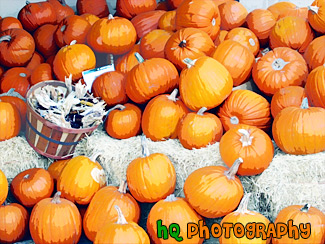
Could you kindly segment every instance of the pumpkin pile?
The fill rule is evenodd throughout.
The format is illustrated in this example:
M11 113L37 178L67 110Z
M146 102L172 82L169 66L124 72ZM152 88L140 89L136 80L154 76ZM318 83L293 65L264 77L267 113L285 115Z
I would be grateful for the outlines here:
M105 0L77 0L76 12L62 0L48 0L35 3L26 2L17 17L4 17L0 19L0 142L24 135L26 119L26 94L33 85L49 80L63 81L71 75L74 84L84 80L81 72L109 64L109 57L113 55L115 70L98 76L92 85L92 94L106 102L107 115L103 127L107 137L123 140L141 135L142 156L129 162L120 186L109 185L108 171L100 163L99 151L53 162L48 168L31 168L18 173L10 183L0 168L0 243L11 243L19 241L30 235L35 243L78 243L84 231L86 238L95 243L168 243L174 239L158 239L157 221L161 220L164 225L179 223L184 243L202 243L204 238L197 236L190 239L186 232L186 225L211 218L223 218L221 223L271 222L265 216L247 209L249 194L245 193L241 177L251 177L261 174L271 165L276 148L289 155L305 155L325 152L325 0L316 0L309 6L299 7L289 2L279 2L266 9L258 9L248 12L240 2L231 0L167 0L158 3L154 0L116 0L116 14L111 13ZM218 142L220 157L226 166L206 166L193 171L185 180L182 197L174 195L178 176L171 158L162 153L148 151L148 140L155 142L175 140L188 150L201 150ZM281 211L274 222L286 223L292 218L295 224L310 222L314 231L308 238L309 243L325 243L325 214L308 204L289 206ZM144 227L139 224L143 204L152 204ZM273 236L266 239L254 238L257 243L289 243L287 238L278 239ZM243 243L235 235L228 238L219 237L220 243ZM8 189L16 203L6 202ZM246 89L248 82L257 86L256 90ZM98 56L107 56L106 63L99 62Z

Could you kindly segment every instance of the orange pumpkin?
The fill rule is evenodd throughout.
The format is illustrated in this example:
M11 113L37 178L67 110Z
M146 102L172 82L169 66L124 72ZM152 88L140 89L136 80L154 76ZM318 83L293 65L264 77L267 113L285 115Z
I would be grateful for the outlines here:
M0 20L0 32L4 31L8 29L21 28L23 28L21 23L18 19L14 17L9 16L1 19Z
M253 31L259 40L261 45L264 46L268 43L269 39L269 35L272 29L276 23L276 19L273 14L269 10L263 9L255 9L248 14L246 20L248 28L252 31Z
M242 198L244 193L242 184L240 180L236 175L239 166L243 161L239 158L229 170L223 166L207 166L196 170L189 175L185 181L184 186L184 192L186 201L192 206L196 212L202 216L209 218L216 218L224 216L236 209Z
M71 15L66 17L59 23L56 31L54 35L54 38L57 45L60 48L69 44L74 40L75 40L80 44L82 44L86 42L87 35L89 30L90 30L91 26L88 21L83 18L80 16L75 15Z
M135 66L127 73L126 88L126 92L128 97L133 101L137 103L144 103L157 95L169 92L177 86L179 80L179 76L177 70L173 64L169 61L165 59L161 58L154 58L146 60L143 59L140 54L136 53L135 54L138 60L139 64Z
M168 6L172 9L177 9L178 7L184 0L167 0L167 2Z
M33 85L34 85L40 82L49 80L53 80L52 69L51 65L47 63L43 63L36 67L31 74L30 79L30 84Z
M35 205L32 211L30 216L29 227L31 236L35 244L48 244L55 243L59 244L74 243L78 243L81 235L82 230L82 226L81 217L77 207L70 201L66 199L60 197L60 192L57 192L53 198L47 198L40 201Z
M141 45L137 44L133 46L133 47L130 51L117 59L115 63L115 70L123 73L127 73L129 71L135 66L139 63L135 55L136 52L140 53L140 46Z
M238 86L247 81L250 77L253 65L255 62L255 58L253 54L249 49L237 42L232 40L226 40L219 45L213 52L211 56L222 64L228 70L232 77L234 86Z
M205 147L210 144L210 145L220 141L221 136L222 138L223 130L222 125L220 119L216 115L209 113L204 113L207 109L203 107L196 113L193 112L186 114L179 124L177 131L178 137L180 142L184 147L188 149L199 148Z
M289 47L300 52L300 53L304 53L305 50L313 39L314 38L314 34L311 29L307 21L300 17L292 16L288 16L278 20L272 29L269 36L270 46L273 49L277 47Z
M54 184L53 179L48 171L44 169L40 168L33 168L24 171L15 176L11 183L10 189L14 196L20 203L26 207L32 207L41 200L47 198L51 196L54 188Z
M149 213L146 226L147 226L147 231L153 243L162 244L175 243L175 240L168 236L168 239L162 238L158 238L159 234L158 226L160 221L160 225L171 226L171 224L177 224L180 230L179 235L183 237L181 243L192 244L202 244L204 239L199 237L199 234L192 237L188 237L188 227L189 223L193 223L197 224L199 221L203 221L202 217L195 212L192 207L188 204L184 198L179 197L175 197L173 193L165 199L158 201L151 209Z
M8 193L8 183L7 179L5 175L1 169L0 170L0 186L1 190L0 195L0 206L4 203L7 197Z
M31 71L32 71L42 63L44 62L44 58L37 52L35 51L31 59L27 64L25 67Z
M88 13L84 13L86 14L79 15L88 21L91 26L98 20L100 19L99 17L93 14Z
M132 18L131 21L135 28L137 35L137 40L139 40L145 35L151 31L158 28L158 24L159 20L164 13L166 13L166 11L162 10L156 10L152 11L141 13Z
M175 22L177 30L184 28L189 27L197 28L204 31L209 34L212 40L216 39L219 31L221 22L220 13L216 4L211 0L204 1L198 0L184 0L176 10L176 15Z
M221 104L230 94L232 90L233 85L233 81L231 76L227 69L220 63L214 59L210 57L203 56L195 60L185 59L187 67L182 70L180 76L180 85L179 83L180 94L183 101L188 108L194 111L198 111L200 108L205 107L209 110L209 109L214 108Z
M218 6L219 6L224 3L233 1L235 0L211 0Z
M19 204L15 203L5 203L4 205L0 205L0 242L3 243L8 243L8 244L17 242L22 240L27 232L28 228L28 223L29 215L27 211L24 207Z
M289 244L300 243L305 244L310 243L317 244L321 244L325 242L325 228L324 230L325 222L325 214L317 208L310 206L310 204L305 205L291 205L287 207L282 209L278 214L276 218L274 223L276 224L280 223L290 225L289 222L294 226L298 226L302 225L306 226L306 222L310 224L311 232L300 233L296 231L292 231L289 235L287 234L278 238L272 237L272 244ZM295 235L298 239L293 239Z
M87 13L93 14L99 17L100 18L104 18L108 16L110 14L108 6L106 0L95 0L97 1L89 0L77 0L76 6L78 14L79 15L81 15Z
M246 47L250 49L254 55L255 56L258 54L260 47L259 41L257 37L254 33L254 32L249 29L242 27L238 27L229 31L225 38L225 40L231 40L239 42L241 44Z
M262 224L267 227L271 223L266 217L259 213L254 211L248 210L247 205L248 207L249 198L252 193L245 194L241 201L237 210L233 212L226 215L222 220L220 224L221 226L226 223L232 224L232 225L236 226L236 224L240 224L243 228L249 226L248 223L255 223ZM250 243L266 244L270 243L271 239L270 237L266 239L262 239L262 234L257 238L255 235L253 238L249 238L248 236L243 233L239 233L244 237L239 238L239 235L235 236L231 230L229 237L225 237L225 235L223 232L219 239L220 244L233 244ZM240 228L236 228L237 231L242 229Z
M220 30L219 34L215 40L214 39L214 43L216 47L222 43L225 39L227 34L228 34L228 31L224 30Z
M300 17L306 20L307 22L308 20L308 8L306 7L300 7L302 8L297 7L295 8L289 9L285 12L284 12L279 15L279 19L287 16L295 16Z
M176 25L175 21L176 15L176 10L171 10L173 11L168 11L163 14L160 18L158 22L158 26L160 30L161 29L168 31L176 31Z
M312 104L317 107L321 107L325 109L325 62L324 65L318 67L311 71L308 77L305 88L306 90L307 95Z
M141 110L134 104L127 103L123 105L117 105L110 109L105 125L105 129L109 136L119 139L124 139L129 138L135 136L139 134L141 129Z
M228 1L218 6L219 8L221 19L221 29L226 30L230 30L234 28L242 26L245 23L248 12L246 8L244 7L242 3L235 1Z
M128 100L125 90L126 78L126 74L122 73L118 71L114 71L110 72L107 72L97 77L94 82L92 86L92 91L95 97L100 97L104 100L107 105L112 106L121 103L126 103Z
M53 68L53 62L56 55L52 55L46 59L46 63L50 64Z
M322 33L323 35L325 32L325 16L324 12L325 8L325 2L322 0L314 0L311 5L312 6L308 6L308 21L312 27L314 29L318 32Z
M309 107L307 98L304 98L300 108L294 107L288 107L280 111L280 113L275 117L272 128L272 132L274 140L280 149L286 153L297 155L314 154L325 150L325 132L324 128L325 114L325 109L318 107Z
M10 29L0 32L0 64L9 67L22 66L26 65L31 58L35 50L35 43L33 38L28 32L23 29L16 28L14 29Z
M77 44L74 41L69 45L61 48L56 55L53 62L53 71L55 75L59 80L64 81L66 77L72 76L72 81L78 81L82 76L83 71L95 68L96 64L96 60L94 52L85 44ZM70 61L73 60L73 62Z
M169 96L165 94L157 96L150 101L147 105L143 113L142 120L142 129L144 134L149 138L154 141L167 140L165 139L171 138L173 139L177 137L177 127L184 116L189 112L183 102L176 97L179 90L175 89Z
M41 26L35 31L33 35L35 42L35 43L37 49L43 56L47 58L57 53L58 49L54 37L54 35L57 29L57 25L48 24L44 24L46 25Z
M266 54L262 57L253 65L252 76L254 81L260 90L264 93L269 96L273 95L275 92L284 87L291 86L303 86L307 78L308 72L308 68L306 62L300 53L287 47L280 47L274 49Z
M165 46L165 52L166 58L170 61L176 66L178 70L182 70L187 65L182 61L186 58L194 59L211 54L215 47L213 42L209 35L205 32L199 29L193 28L185 28L180 30L179 30L170 37Z
M303 56L307 63L310 71L311 70L312 70L319 66L323 65L325 62L325 48L324 50L325 42L325 36L321 36L316 38L308 45L308 46Z
M165 155L160 153L156 153L150 154L147 144L145 136L141 136L142 153L142 157L139 157L130 162L127 168L126 173L127 182L130 192L135 199L140 202L156 202L160 200L165 198L174 192L176 184L176 174L175 169L172 163L169 158Z
M142 37L140 44L140 53L144 59L157 58L165 58L165 51L164 53L166 43L172 34L172 32L158 29L154 30L153 30Z
M268 10L273 14L277 21L279 19L279 15L288 11L288 10L296 8L296 5L294 3L287 1L279 1L281 2L277 2L269 6L267 9Z
M242 124L255 126L265 131L269 129L271 125L271 117L270 104L265 98L258 94L252 91L248 90L234 90L230 95L225 101L219 108L217 114L221 121L223 125L224 130L227 131L232 128L239 124Z
M61 191L63 197L73 202L83 205L88 204L92 198L95 193L106 184L106 176L105 172L102 167L99 163L95 161L98 155L93 155L89 158L85 156L78 156L73 158L68 161L66 165L63 169L57 181L57 187L58 191Z
M131 244L135 243L140 244L149 244L150 242L149 238L146 232L136 223L132 221L127 222L120 208L116 204L114 206L118 214L118 218L117 222L109 222L102 228L97 232L94 242L94 244L110 243L115 244L123 243L127 244Z
M158 1L157 6L155 10L163 10L168 11L169 9L169 5L168 7L167 1L161 1L163 2L159 2Z
M48 169L47 170L50 174L53 179L55 184L56 184L59 177L63 169L66 165L70 159L66 159L68 160L59 160L55 161L49 165Z
M103 18L95 22L91 27L88 33L87 41L91 48L98 52L102 52L109 53L116 55L123 54L131 50L134 45L136 41L136 30L130 21L124 18L118 17L114 17L110 14L107 18Z
M130 19L142 13L155 10L157 6L157 4L156 0L117 0L116 3L116 11L118 16L124 17Z
M252 175L256 175L262 173L270 164L273 158L274 152L274 147L270 138L264 131L254 126L241 124L228 130L222 137L220 141L219 148L220 154L222 159L228 167L232 166L234 161L239 157L243 159L243 163L239 167L238 171L238 175L248 176Z
M273 96L271 102L271 112L274 119L278 113L283 109L287 107L292 107L292 106L296 107L300 107L302 101L306 96L304 88L303 88L299 86L288 86L278 90Z
M47 0L47 2L48 2L53 6L56 13L56 23L58 24L66 17L72 15L74 15L74 10L68 5L67 5L65 0Z
M0 81L0 89L2 93L7 92L12 88L14 88L16 92L18 92L21 96L25 97L27 92L29 89L30 85L28 80L30 75L30 71L26 68L20 67L16 67L8 70L1 76Z
M118 213L111 206L117 205L123 211L125 219L136 223L139 221L140 215L140 208L136 200L128 193L126 191L127 186L126 181L122 181L119 188L115 186L107 186L101 189L95 194L88 207L84 216L83 221L83 229L86 235L89 240L94 241L97 232L101 230L102 227L111 222L116 222L118 219Z

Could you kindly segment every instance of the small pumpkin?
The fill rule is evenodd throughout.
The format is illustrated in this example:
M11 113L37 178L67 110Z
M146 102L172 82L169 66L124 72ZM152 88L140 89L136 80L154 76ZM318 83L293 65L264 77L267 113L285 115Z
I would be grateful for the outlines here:
M57 29L57 25L47 24L41 26L35 31L33 35L35 42L36 48L43 56L47 58L51 56L56 54L58 50L58 46L56 44L54 37L54 35Z
M72 15L74 15L74 10L67 4L65 0L47 0L53 7L56 13L56 23L58 24L66 17Z
M193 223L197 224L199 221L203 221L202 217L194 211L192 207L188 204L184 198L179 197L175 197L175 195L171 194L164 199L157 202L151 209L148 216L147 221L147 231L153 243L162 244L173 243L176 241L170 237L166 239L162 238L158 238L159 235L158 224L160 220L161 225L170 226L173 224L177 224L180 230L179 235L183 237L181 243L194 244L199 244L203 243L203 239L198 234L193 237L188 237L187 232L189 223Z
M216 218L224 216L230 213L237 208L244 193L242 184L240 180L236 175L239 165L244 161L240 158L235 161L230 170L223 166L207 166L194 171L186 178L184 185L184 192L186 201L188 202L197 213L204 217L211 218Z
M8 193L8 182L6 177L2 170L0 168L0 186L1 190L0 195L0 206L4 203L7 197Z
M79 15L88 21L91 26L98 20L100 19L99 17L93 14L88 13L84 13L86 14Z
M59 244L72 243L78 243L82 232L82 222L80 214L75 204L68 200L60 197L61 193L57 191L53 198L47 198L40 201L35 205L32 211L30 216L29 227L31 236L35 244L46 244L55 243Z
M176 10L171 10L173 11L168 11L163 14L160 18L158 22L158 26L160 30L161 29L168 31L176 31L175 16L176 18Z
M50 64L46 63L42 63L33 70L30 77L30 84L33 85L37 84L37 83L54 79L52 73L52 68Z
M127 222L119 206L115 205L114 206L118 214L118 219L116 222L112 222L108 223L101 228L97 233L93 244L109 243L114 244L124 243L129 244L149 244L150 242L149 238L146 232L136 223L132 221Z
M233 85L233 81L231 76L227 69L219 62L213 58L204 56L195 60L185 59L184 60L188 67L181 70L179 87L182 100L188 108L194 111L198 111L200 108L205 107L208 109L214 108L221 104L231 93Z
M147 137L154 141L167 140L165 139L171 138L173 139L177 137L177 127L182 119L189 111L186 107L182 101L177 98L178 89L174 89L174 91L169 95L164 94L156 96L148 103L144 110L141 123L143 132Z
M312 231L309 236L304 233L301 233L301 237L298 232L291 232L291 236L292 235L300 237L298 240L291 238L287 235L281 236L281 238L277 238L273 237L271 242L274 244L283 244L299 242L306 243L321 244L325 242L325 228L324 230L325 222L325 214L317 208L310 206L310 204L306 204L304 205L291 205L282 209L278 214L275 220L274 224L282 223L287 224L291 221L293 226L297 226L304 225L308 222Z
M2 205L0 205L0 242L3 243L8 243L8 244L17 242L22 240L27 232L28 226L29 215L27 211L24 207L19 204L15 203L8 203L6 202Z
M271 104L271 112L274 119L278 113L283 109L287 107L292 107L292 106L296 107L300 107L301 104L304 97L305 98L306 97L305 90L303 87L297 86L288 86L278 90L272 97Z
M0 89L2 93L8 92L10 89L14 88L16 92L17 92L23 97L25 97L28 90L29 90L30 86L29 79L30 75L30 71L26 68L20 67L16 67L8 70L1 76L0 81Z
M221 20L221 29L226 30L230 30L234 28L242 26L245 23L248 12L246 8L245 8L243 4L237 1L228 1L218 6L220 12Z
M262 130L254 126L240 124L235 127L228 130L222 137L220 141L219 148L220 154L223 161L228 167L232 166L234 161L239 157L243 159L243 163L239 167L238 171L238 175L246 176L255 175L262 173L270 164L273 158L274 152L274 147L272 142L269 136Z
M28 208L32 207L41 200L47 198L51 196L54 189L54 184L53 179L48 171L44 169L40 168L32 168L22 172L15 176L11 183L10 189L13 194L18 201L23 205Z
M123 105L119 104L110 109L105 125L105 129L109 136L119 139L126 139L135 136L139 134L141 130L141 111L135 104L127 103Z
M209 113L203 113L207 110L204 106L196 113L193 112L186 114L179 124L177 131L177 134L180 142L186 149L200 148L204 147L210 144L213 144L219 141L222 136L223 132L222 125L220 119L216 115Z
M127 53L118 58L115 63L115 70L123 73L127 73L129 71L135 66L139 63L135 55L136 51L138 54L140 51L140 46L139 44L135 44L131 50Z
M271 125L271 116L270 105L268 101L262 96L252 91L248 90L234 90L230 95L225 101L219 108L217 114L221 121L223 125L224 130L227 131L232 128L240 124L250 125L255 126L267 132Z
M97 1L89 0L77 0L76 5L78 15L81 15L87 13L93 14L99 17L100 18L104 18L108 16L110 14L108 6L106 0L95 0Z
M151 11L155 10L157 6L157 2L154 0L117 0L116 3L116 9L117 15L126 18L130 19L142 13Z
M92 91L95 97L100 97L104 100L107 105L112 106L113 106L120 103L126 103L128 100L125 89L126 81L126 74L122 73L118 71L114 71L110 72L107 72L97 77L93 83L92 87Z
M23 28L21 23L18 19L14 17L9 16L1 19L0 20L0 32L4 31L8 29L21 28L21 29Z
M213 41L207 33L201 30L194 28L185 28L180 30L179 30L172 35L167 42L165 46L165 54L166 58L170 61L176 66L178 70L182 70L187 65L183 61L185 58L196 59L202 56L208 56L212 53L215 48Z
M147 147L146 137L142 135L141 139L142 151L142 157L139 157L130 162L127 168L126 173L127 182L130 192L135 199L140 202L156 202L167 197L169 195L174 192L176 184L176 174L175 169L172 163L169 158L165 155L161 153L156 153L150 154L148 146Z
M320 33L324 34L325 32L325 16L324 12L325 8L325 2L322 0L314 0L310 6L308 6L308 21L313 29Z
M317 107L321 107L325 109L325 62L323 66L319 66L310 72L308 76L305 88L307 95L307 96L313 105Z
M41 54L40 54L36 51L35 51L31 59L27 64L25 67L31 71L31 72L42 63L44 62L44 59Z
M272 132L274 140L280 149L286 153L297 155L314 154L325 150L325 133L323 120L325 122L325 109L318 107L309 107L307 98L304 98L301 107L288 107L280 111L280 113L275 117L272 128Z
M56 186L56 184L58 179L63 169L66 165L70 159L66 159L68 160L59 160L55 161L49 165L48 169L47 170L50 174L53 179L53 180Z
M310 71L314 69L319 66L323 65L325 62L325 48L324 50L325 42L325 36L322 36L315 38L308 46L303 56L307 63Z
M279 1L281 2L277 2L269 6L267 9L268 10L273 14L277 21L279 19L279 15L288 11L288 10L296 8L296 5L294 3L287 1Z
M118 219L118 213L111 206L117 205L123 211L125 219L132 222L137 223L140 217L140 208L136 200L128 193L126 191L127 186L126 181L121 181L120 187L112 186L107 186L101 189L95 194L88 207L84 216L83 221L83 229L86 235L89 240L94 241L97 232L101 231L102 227L111 222L116 222Z

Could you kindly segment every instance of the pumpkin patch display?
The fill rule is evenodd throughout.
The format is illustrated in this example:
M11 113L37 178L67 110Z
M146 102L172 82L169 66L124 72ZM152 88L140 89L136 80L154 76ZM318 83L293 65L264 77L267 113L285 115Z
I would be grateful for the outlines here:
M12 104L7 102L3 102L0 97L0 142L14 137L18 135L20 131L21 127L21 120L19 112L15 105Z
M0 190L1 188L0 197L0 206L4 203L7 197L8 193L8 182L6 177L4 173L0 169Z
M305 88L306 90L307 96L312 104L317 107L321 107L325 109L325 62L323 66L319 66L313 70L312 70L308 76Z

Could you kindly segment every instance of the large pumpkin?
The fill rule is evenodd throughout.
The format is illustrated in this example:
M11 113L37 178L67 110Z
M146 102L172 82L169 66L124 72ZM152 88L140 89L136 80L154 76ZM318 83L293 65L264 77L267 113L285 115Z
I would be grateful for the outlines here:
M23 28L21 23L18 19L14 17L9 16L1 19L0 20L0 32L4 31L8 29L21 28Z
M54 35L57 29L57 25L48 24L44 24L46 25L41 26L34 32L33 36L35 41L36 49L45 57L50 57L50 56L55 54L58 50L54 37Z
M236 209L242 198L244 193L242 183L236 175L239 166L243 161L239 158L229 170L223 166L207 166L196 170L189 175L185 181L184 186L184 190L185 198L189 204L193 207L196 212L202 216L209 218L216 218L224 216Z
M72 76L72 81L78 81L82 76L83 71L95 68L96 64L96 60L94 52L85 44L77 44L73 41L70 45L62 47L56 55L53 62L53 71L55 75L59 80L64 81L66 77Z
M112 186L107 186L99 190L94 196L89 205L83 218L83 229L86 235L89 240L94 241L97 232L101 230L104 225L110 222L116 222L118 219L118 214L115 209L112 208L112 206L117 205L123 211L125 219L136 223L139 221L140 215L140 208L136 200L130 194L126 192L127 185L125 181L122 181L120 187Z
M32 211L30 216L29 227L31 236L35 244L49 244L54 243L59 244L74 243L78 243L81 235L82 229L82 222L80 214L75 204L68 200L60 197L60 192L57 192L53 198L47 198L40 201L35 205Z
M238 173L240 175L256 175L262 173L270 164L273 158L274 152L274 147L270 138L264 131L254 126L241 124L227 131L222 137L220 141L219 148L220 154L223 161L229 167L231 167L234 161L239 157L243 159L243 163L239 166Z
M319 66L323 65L325 62L325 48L324 50L325 42L325 35L316 38L310 43L305 52L303 56L308 64L309 70L312 70Z
M20 28L20 29L14 28L16 29L10 29L0 32L0 64L8 67L23 66L27 64L32 57L35 50L35 43L33 37L25 30Z
M322 0L314 0L310 7L309 5L308 8L308 20L313 29L314 29L318 32L322 33L323 35L325 32L325 16L324 12L325 8L325 2Z
M286 153L291 154L300 155L317 153L325 150L325 132L324 128L325 114L325 109L318 107L309 107L307 98L304 98L300 108L294 107L288 107L284 109L275 117L272 128L274 140L280 149Z
M180 77L180 82L179 86L180 92L181 97L186 106L192 110L197 111L201 108L205 106L208 110L214 108L221 104L230 94L232 90L233 84L233 79L228 71L221 63L210 57L203 56L195 60L186 59L184 60L187 65L187 67L182 70Z
M100 18L104 18L108 16L109 14L109 9L106 0L95 0L97 1L91 0L77 0L76 6L78 14L81 15L86 13L90 13L95 15L99 17Z
M208 56L211 54L215 47L213 42L209 35L205 32L199 29L189 27L179 30L170 37L165 46L165 52L166 58L170 61L176 66L178 70L182 70L187 65L183 61L185 58L196 59L202 56Z
M107 18L103 18L97 21L91 28L88 33L87 40L88 43L95 51L100 52L110 53L116 55L123 54L131 50L134 45L136 41L136 31L134 27L130 21L124 18L118 17L114 17L110 14Z
M10 139L18 135L20 131L21 127L21 120L19 112L15 105L12 104L7 102L3 102L0 97L0 142L3 141Z
M255 58L253 54L249 49L242 45L238 42L231 40L227 40L219 44L216 49L212 52L211 56L222 64L228 70L232 77L234 86L238 86L247 81L250 77L253 65L255 62Z
M140 51L140 46L139 44L135 44L131 50L127 53L117 59L115 63L115 70L123 73L127 73L129 71L135 66L139 63L135 55L136 51L138 54Z
M169 138L173 138L173 139L177 137L177 127L184 116L189 112L183 102L177 98L177 94L178 90L176 89L169 95L164 94L157 96L150 101L147 105L143 113L142 120L142 129L144 134L149 138L154 141L165 140Z
M152 58L145 61L140 54L136 53L135 54L138 60L139 64L135 66L127 73L126 88L126 92L128 97L133 101L137 103L144 103L157 95L169 92L173 89L178 85L179 77L177 70L173 64L169 61L165 59L161 58Z
M204 239L197 235L188 237L189 232L188 229L189 223L193 223L198 224L199 221L203 222L204 221L201 216L196 213L191 206L187 203L185 199L180 197L175 197L173 193L164 199L157 202L151 209L148 216L147 221L147 231L153 243L161 244L174 243L177 241L168 235L166 239L164 238L159 238L160 233L158 227L161 226L167 226L178 225L180 230L179 234L183 239L180 243L193 244L202 244Z
M5 175L1 169L0 170L0 186L1 190L0 195L0 206L4 203L7 197L8 193L8 183L7 179Z
M142 152L142 157L137 158L132 161L128 166L126 172L127 181L129 189L132 195L137 201L142 202L156 202L167 197L169 195L174 192L176 184L176 174L175 169L172 163L169 158L165 155L160 153L156 153L150 154L147 144L145 136L141 136Z
M245 23L248 13L247 9L243 6L243 4L237 1L228 1L218 6L220 12L221 22L221 29L226 30L230 30L234 28L242 26Z
M197 28L204 31L209 34L209 35L213 41L216 38L220 29L220 25L221 21L220 14L218 7L212 0L204 0L206 1L198 0L184 0L176 10L176 15L175 22L177 30L184 28L189 27Z
M142 13L155 10L157 6L157 4L156 0L117 0L116 3L116 11L118 16L124 17L130 19L141 13Z
M255 126L261 129L266 131L270 128L271 124L271 116L270 105L268 101L262 96L252 91L248 90L234 90L231 94L219 108L217 114L221 121L226 132L227 131L239 124L243 124Z
M307 95L313 105L317 107L321 107L325 109L325 62L324 65L318 67L311 71L308 77L305 88L306 90Z
M29 90L30 86L29 79L31 73L28 68L19 67L15 67L8 70L1 76L0 81L0 89L1 93L7 92L11 89L14 88L16 92L18 92L21 96L25 97L28 90Z
M47 2L48 2L53 6L56 13L56 23L58 24L66 17L72 15L74 15L74 10L68 5L67 5L65 0L47 0Z
M278 47L273 50L268 52L255 63L253 67L252 73L253 79L256 84L261 91L267 95L271 96L280 89L289 86L303 86L307 78L308 72L308 68L306 62L300 53L287 47Z

